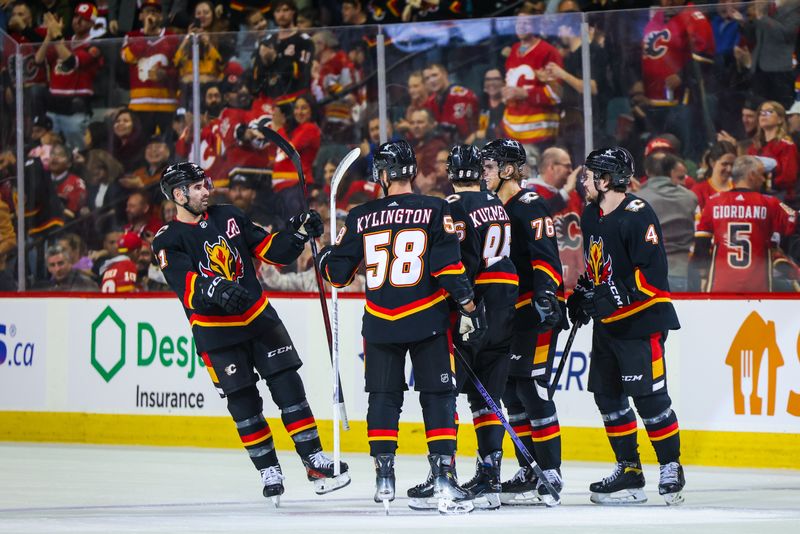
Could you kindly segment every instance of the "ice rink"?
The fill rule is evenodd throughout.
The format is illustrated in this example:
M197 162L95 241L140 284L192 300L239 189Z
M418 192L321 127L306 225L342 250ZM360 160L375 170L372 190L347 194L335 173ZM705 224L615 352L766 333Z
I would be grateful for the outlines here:
M260 479L242 451L230 449L210 449L11 444L3 444L0 480L0 532L40 533L185 532L360 532L423 531L518 532L546 528L553 532L609 532L800 533L800 471L687 468L686 505L668 509L656 492L657 466L645 466L649 503L634 507L602 508L588 503L587 483L610 474L610 465L571 462L563 467L566 485L562 506L550 510L543 507L507 508L449 517L413 511L408 508L404 490L422 480L428 469L424 457L398 456L398 498L393 504L390 517L384 515L382 506L372 502L374 474L370 458L362 454L345 454L353 475L352 485L325 497L316 496L295 453L279 452L287 479L281 507L275 510L260 495ZM459 456L459 466L464 480L472 476L474 460ZM517 463L511 459L504 467L504 478L514 473Z

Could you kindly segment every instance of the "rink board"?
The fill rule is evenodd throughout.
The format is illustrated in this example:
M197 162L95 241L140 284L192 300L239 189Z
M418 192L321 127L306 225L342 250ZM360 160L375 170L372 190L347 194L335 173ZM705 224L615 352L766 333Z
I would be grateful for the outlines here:
M178 301L173 298L24 298L0 298L0 440L226 447L240 447L223 399L219 398L192 343L189 327ZM796 452L800 446L800 304L797 300L679 300L675 302L683 328L668 336L665 358L671 397L680 421L684 462L694 464L800 468ZM579 330L556 397L566 460L607 460L612 457L591 394L586 391L591 338L589 326ZM282 317L305 364L300 370L325 443L331 443L332 381L323 326L317 297L295 295L270 300ZM343 451L367 451L365 422L367 398L363 390L363 358L360 331L363 300L356 298L340 299L340 341L342 381L352 429L341 434ZM426 449L417 394L409 391L401 418L400 451L420 452ZM475 445L469 408L460 400L459 449L468 451ZM262 382L266 410L279 448L292 447ZM645 461L655 461L640 421L640 446ZM413 387L412 369L407 368L407 379Z

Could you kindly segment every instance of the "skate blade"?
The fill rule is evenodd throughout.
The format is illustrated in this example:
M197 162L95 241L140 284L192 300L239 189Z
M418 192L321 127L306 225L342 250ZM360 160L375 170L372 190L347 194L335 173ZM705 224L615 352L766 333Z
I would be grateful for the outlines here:
M665 501L668 506L677 506L682 504L685 500L682 494L682 491L677 491L679 492L664 494L662 495Z
M539 494L534 490L526 492L518 493L500 493L500 501L502 505L517 506L535 506L544 504Z
M391 501L388 499L386 499L382 501L383 503L385 514L387 516L389 515L390 503Z
M489 493L476 496L473 501L474 508L480 510L494 510L499 509L501 505L500 494L496 493Z
M268 498L268 502L271 503L274 508L277 509L280 507L280 495L276 495Z
M438 510L441 515L457 515L466 514L472 512L474 508L473 502L469 500L465 501L455 501L445 498L438 499Z
M314 479L315 493L321 495L332 492L347 486L352 482L348 472L345 472L335 477Z
M556 499L548 493L549 494L541 495L541 499L545 506L549 508L559 506L561 502L560 498Z
M408 507L414 510L421 511L438 510L438 499L434 498L409 498Z
M643 489L638 488L636 489L627 489L608 494L600 493L592 493L590 499L591 502L601 505L609 505L613 506L618 505L643 504L647 502L647 497Z

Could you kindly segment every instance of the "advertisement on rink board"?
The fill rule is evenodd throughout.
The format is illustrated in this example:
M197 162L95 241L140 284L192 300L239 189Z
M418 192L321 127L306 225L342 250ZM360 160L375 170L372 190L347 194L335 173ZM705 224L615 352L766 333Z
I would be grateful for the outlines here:
M104 413L227 416L225 401L219 398L196 351L184 313L176 299L19 299L14 307L2 306L0 325L0 410ZM800 433L800 318L795 300L736 301L724 300L677 300L676 305L683 328L668 335L665 354L670 393L683 429L759 432ZM271 301L283 319L304 362L301 372L311 404L319 419L331 419L331 371L319 305L315 298L275 298ZM580 328L559 384L555 399L562 427L597 427L600 419L591 394L586 391L591 353L591 326ZM363 389L363 356L360 332L363 300L340 299L340 337L342 381L351 420L364 420L368 398ZM409 385L401 421L422 421L410 363L405 367ZM260 387L265 401L265 414L271 418L279 415L261 381ZM460 421L467 423L472 417L464 398L459 400ZM560 334L559 351L566 341L567 332Z

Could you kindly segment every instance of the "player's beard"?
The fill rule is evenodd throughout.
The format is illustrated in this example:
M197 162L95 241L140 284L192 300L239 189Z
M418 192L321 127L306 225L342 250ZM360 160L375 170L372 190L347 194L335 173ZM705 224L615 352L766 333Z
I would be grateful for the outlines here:
M196 199L190 199L185 206L189 211L197 215L203 214L207 210L208 206L208 196Z

